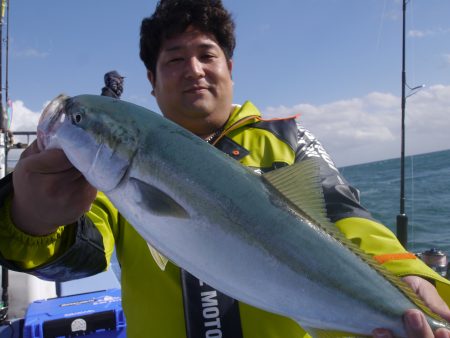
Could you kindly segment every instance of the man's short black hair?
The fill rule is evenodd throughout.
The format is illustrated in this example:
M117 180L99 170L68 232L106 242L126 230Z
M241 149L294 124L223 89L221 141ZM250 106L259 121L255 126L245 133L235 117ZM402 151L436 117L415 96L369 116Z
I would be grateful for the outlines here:
M150 70L156 77L156 65L161 46L164 40L175 36L184 32L188 26L192 26L206 33L213 34L228 60L232 58L236 42L234 30L235 26L231 15L223 6L221 0L160 0L153 15L143 19L141 26L140 37L140 57L148 70Z

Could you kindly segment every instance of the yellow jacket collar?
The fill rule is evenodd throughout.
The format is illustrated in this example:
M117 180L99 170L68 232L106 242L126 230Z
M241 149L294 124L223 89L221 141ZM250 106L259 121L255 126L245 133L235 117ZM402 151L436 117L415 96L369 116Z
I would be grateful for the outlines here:
M246 101L242 106L239 105L235 105L233 110L226 124L225 125L224 130L226 131L231 128L234 129L239 126L245 125L259 121L261 118L261 113L250 101Z

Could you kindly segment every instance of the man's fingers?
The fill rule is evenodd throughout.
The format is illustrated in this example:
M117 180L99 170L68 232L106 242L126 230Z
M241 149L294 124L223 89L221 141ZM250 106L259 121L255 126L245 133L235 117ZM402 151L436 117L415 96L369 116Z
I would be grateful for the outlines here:
M445 320L450 321L450 310L446 303L443 300L438 293L436 288L428 281L423 279L416 276L407 276L402 278L425 303L430 309L430 310L439 315Z
M54 174L66 171L72 169L73 167L72 163L69 161L63 151L59 149L51 149L41 152L33 153L33 150L30 150L22 164L26 166L26 170L31 173L32 172L42 174ZM33 154L33 158L28 158ZM33 146L33 148L37 148L37 146Z
M35 139L21 154L20 159L26 161L20 161L20 164L26 166L27 171L36 173L45 174L51 174L63 172L73 168L72 164L61 149L51 149L40 151L38 147L37 141ZM32 161L30 157L33 157Z
M37 141L35 140L21 153L20 158L21 159L22 159L32 155L35 154L39 153L40 151L37 145Z
M438 329L435 333L435 337L438 338L450 338L450 332L448 330L444 329Z
M405 326L408 338L434 338L434 335L431 329L426 320L424 314L420 311L415 309L411 309L406 311L404 316Z

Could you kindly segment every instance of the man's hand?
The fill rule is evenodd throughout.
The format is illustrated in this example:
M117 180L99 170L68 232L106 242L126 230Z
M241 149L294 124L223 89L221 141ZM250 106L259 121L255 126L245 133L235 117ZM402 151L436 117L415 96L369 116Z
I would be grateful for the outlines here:
M432 311L439 315L445 320L450 321L450 310L446 304L439 295L435 287L425 279L417 276L406 276L403 279L416 293ZM420 311L415 309L410 309L405 312L404 317L404 323L406 332L409 338L450 338L450 331L445 329L439 329L433 333L425 318L424 314ZM382 338L380 337L389 338L394 337L390 331L383 329L375 329L373 332L373 337Z
M97 192L84 178L81 174L68 160L61 150L53 149L40 152L35 140L22 154L13 173L13 184L14 190L11 211L11 216L14 223L19 229L31 235L40 236L52 233L60 226L73 223L82 215L89 210Z

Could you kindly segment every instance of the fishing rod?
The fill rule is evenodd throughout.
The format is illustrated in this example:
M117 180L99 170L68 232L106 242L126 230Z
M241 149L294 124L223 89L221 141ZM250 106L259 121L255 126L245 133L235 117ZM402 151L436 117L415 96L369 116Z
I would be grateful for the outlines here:
M402 245L406 248L407 246L407 236L408 218L405 211L405 119L406 97L405 93L406 87L405 53L405 39L406 17L406 10L407 0L403 0L403 17L402 40L402 86L401 109L401 165L400 174L401 178L400 189L400 212L397 216L397 225L396 223L397 231L397 237Z
M406 99L415 94L419 90L425 86L422 85L411 88L406 81L406 46L405 42L406 34L406 7L410 0L403 0L403 6L402 13L403 11L402 34L402 71L401 80L402 84L401 107L401 158L400 156L401 163L400 174L401 178L400 189L400 210L396 220L397 237L402 245L407 249L408 241L408 219L405 208L405 134L405 127L406 105ZM406 86L411 92L406 96Z
M7 16L6 14L7 25L6 48L6 53L8 53L9 43L9 0L7 1L2 1L0 17L1 22L0 23L0 135L3 139L2 145L5 148L0 150L3 156L4 162L0 164L3 169L1 177L2 176L7 174L7 159L8 135L7 131L8 127L7 117L4 116L3 95L3 67L2 63L3 59L3 40L4 10L6 5ZM6 267L2 266L1 271L2 280L1 285L2 290L0 304L0 322L6 319L8 315L9 298L8 294L9 280L9 272ZM7 78L9 73L6 69L6 85L8 82ZM6 67L8 67L8 58L6 54Z

